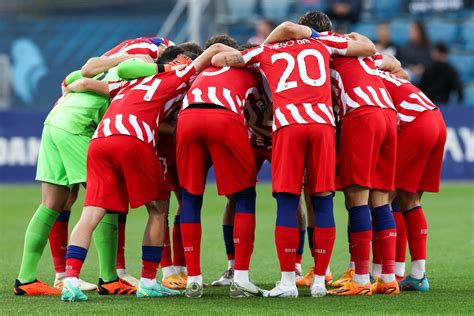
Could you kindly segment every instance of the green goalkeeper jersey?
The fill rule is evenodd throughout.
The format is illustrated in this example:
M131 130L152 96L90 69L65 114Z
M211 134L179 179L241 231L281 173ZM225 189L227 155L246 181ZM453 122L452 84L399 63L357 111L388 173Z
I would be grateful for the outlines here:
M80 93L69 93L59 99L44 121L45 125L53 126L64 130L72 134L81 135L92 137L100 121L108 108L110 101L108 96L104 96L89 92L84 92ZM94 79L105 81L115 81L120 79L117 74L117 68L115 67L103 73L96 75ZM65 80L69 84L81 78L80 71L75 71L68 75Z

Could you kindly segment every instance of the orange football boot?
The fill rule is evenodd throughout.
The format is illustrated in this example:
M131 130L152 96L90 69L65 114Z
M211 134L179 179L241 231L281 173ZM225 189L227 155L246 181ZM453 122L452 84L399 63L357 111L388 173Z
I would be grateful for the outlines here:
M347 269L343 275L337 280L332 282L331 286L336 287L340 287L344 286L347 282L351 281L354 275L355 271L354 269L348 268Z
M15 285L13 291L15 295L37 296L40 295L61 295L61 289L57 289L39 280L35 279L34 281L26 283L22 283L18 280L15 281Z
M346 284L341 287L327 292L331 295L346 296L366 295L368 296L372 295L372 286L370 282L364 285L362 285L355 283L351 278L351 280L345 283Z
M314 276L314 267L311 267L307 274L304 277L297 280L296 281L296 285L302 287L307 287L311 286L312 281ZM333 274L331 273L325 275L325 282L326 286L331 286L333 279Z
M101 295L132 295L136 293L137 288L126 281L122 279L118 278L117 279L117 280L109 282L105 282L101 279L99 279L98 290L98 294Z
M371 289L373 294L399 294L400 292L399 286L397 281L395 280L391 282L385 283L381 278L377 278L375 282L375 283L372 284L372 288Z
M184 280L178 275L180 274L172 274L166 278L162 279L162 285L169 289L186 289L187 281L188 280Z

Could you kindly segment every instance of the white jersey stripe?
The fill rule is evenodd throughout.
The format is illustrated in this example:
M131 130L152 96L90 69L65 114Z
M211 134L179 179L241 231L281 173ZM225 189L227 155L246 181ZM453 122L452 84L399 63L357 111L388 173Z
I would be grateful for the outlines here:
M426 103L426 101L421 98L423 97L421 97L417 94L416 93L412 93L411 95L410 93L410 98L413 98L417 100L423 105L427 108L431 110L432 109L434 109L434 107Z
M335 126L335 120L333 112L331 111L330 110L327 105L323 104L324 103L319 103L318 106L321 111L326 115L333 126Z
M434 105L430 99L421 91L419 91L418 94L428 105L428 106L432 106L434 109Z
M373 103L369 96L363 91L362 91L361 87L356 87L355 89L354 87L354 92L361 98L366 102L366 105L372 105Z
M137 117L135 115L131 115L130 113L129 117L129 121L134 129L137 137L138 138L144 142L143 133L137 121Z
M236 107L235 103L232 98L230 90L229 90L225 88L223 90L223 95L227 102L230 106L233 112L239 114L239 112Z
M377 94L377 93L373 87L369 86L367 86L367 90L372 94L373 99L376 103L376 105L378 105L383 108L387 108L389 106L387 105L381 101Z
M242 56L246 64L254 57L260 54L264 51L264 48L262 44L260 47L252 50L246 54Z
M123 116L122 114L117 114L116 116L115 123L115 127L120 134L126 135L130 135L130 133L123 124L122 120Z
M386 103L393 109L395 110L395 107L390 96L389 95L386 89L382 88L379 88L381 94Z
M148 140L146 141L149 143L153 142L153 145L155 145L155 141L153 133L149 125L145 122L143 122L143 125L147 135Z
M281 111L280 108L277 108L275 111L275 117L277 121L278 119L279 125L280 126L284 126L289 125L289 123L287 119L286 119L284 115ZM275 128L275 123L273 125Z
M303 118L298 111L297 107L293 104L289 104L285 107L289 110L290 110L292 116L295 120L297 123L301 124L305 124L309 123L305 120Z
M198 88L196 88L191 91L194 96L194 102L197 103L202 103L204 102L202 98L202 91Z
M208 90L208 95L209 99L212 103L217 105L224 106L221 102L217 97L216 92L216 87L209 87Z
M325 124L326 122L323 118L318 115L313 109L311 104L309 103L303 103L305 110L309 117L311 117L314 121L318 123Z
M412 103L405 101L404 101L400 103L400 107L405 108L403 109L418 111L418 112L422 112L426 110L426 108L419 104Z
M103 120L103 132L105 137L107 137L111 135L112 134L110 128L110 122L111 122L110 118L107 118Z
M401 113L399 113L397 114L401 121L408 122L414 121L413 120L417 117L405 115Z

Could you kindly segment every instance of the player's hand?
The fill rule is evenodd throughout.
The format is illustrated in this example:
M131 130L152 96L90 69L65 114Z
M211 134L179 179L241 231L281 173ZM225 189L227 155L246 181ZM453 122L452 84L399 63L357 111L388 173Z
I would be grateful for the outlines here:
M352 32L348 34L344 34L343 37L348 38L352 40L355 40L356 41L361 39L361 34L360 34L356 32Z
M152 59L149 55L141 54L136 54L138 55L133 55L133 58L137 58L142 60L143 61L147 63L154 63L153 57Z

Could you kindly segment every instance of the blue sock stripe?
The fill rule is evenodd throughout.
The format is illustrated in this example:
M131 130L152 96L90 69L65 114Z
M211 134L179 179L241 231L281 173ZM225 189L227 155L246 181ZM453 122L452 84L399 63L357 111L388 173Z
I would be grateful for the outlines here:
M349 209L350 231L355 233L360 232L368 231L372 230L371 219L371 213L368 205L363 205L361 206L356 206Z
M314 231L314 227L309 227L308 225L307 229L308 241L309 248L312 249L313 247L313 241Z
M69 222L71 211L69 210L63 210L59 215L56 220L56 221L61 222Z
M305 231L304 229L299 231L299 243L296 254L298 255L302 255L304 252L304 247L305 239L306 229Z
M224 242L226 250L226 254L230 254L235 253L235 247L233 239L233 234L234 226L232 225L223 225L222 228L223 228L223 232Z
M396 228L396 224L393 217L392 213L388 204L378 207L373 209L374 227L376 232L388 229L394 229Z
M174 225L179 225L180 223L180 215L175 215L174 221Z
M82 261L83 263L87 255L88 250L84 248L79 246L69 245L67 248L66 259L71 258L77 259Z
M236 213L242 213L255 214L256 206L256 193L255 188L253 188L249 187L239 192L234 194L233 196L236 203L236 210L235 208Z
M182 189L182 206L180 219L182 223L201 223L201 211L203 200L203 195L196 195L189 193L186 189Z
M284 227L298 228L297 211L299 204L300 200L300 196L298 195L287 193L275 193L274 195L277 201L277 212L276 225Z
M142 259L146 261L152 262L159 263L161 262L162 252L163 247L157 246L142 246Z
M351 227L349 223L348 222L347 229L347 235L348 241L350 244L350 241Z
M126 223L127 217L128 214L120 213L118 215L118 222L122 223Z
M315 226L321 228L331 228L335 227L335 223L333 211L333 194L326 196L322 197L311 195L311 204L312 204L315 216Z

